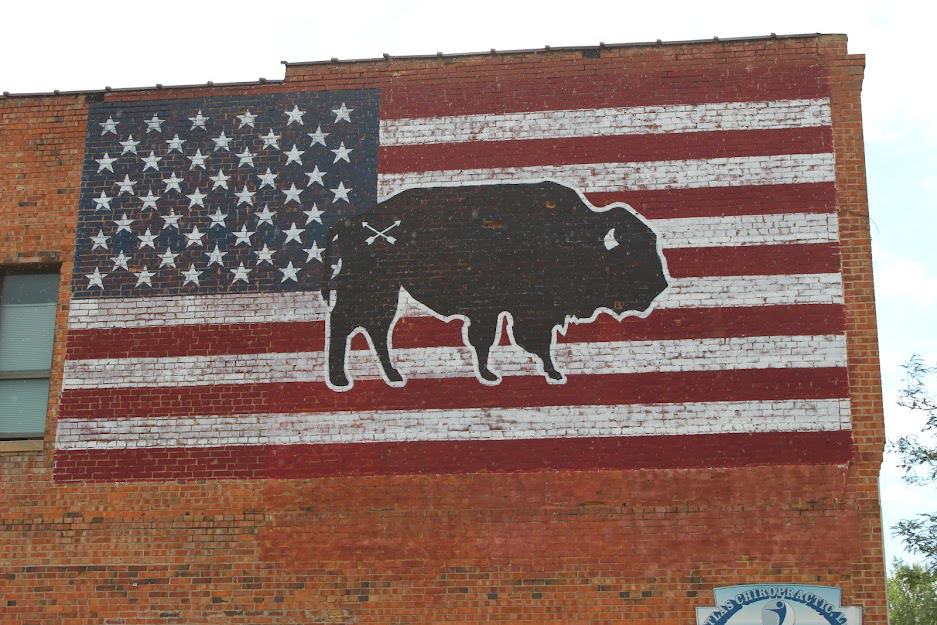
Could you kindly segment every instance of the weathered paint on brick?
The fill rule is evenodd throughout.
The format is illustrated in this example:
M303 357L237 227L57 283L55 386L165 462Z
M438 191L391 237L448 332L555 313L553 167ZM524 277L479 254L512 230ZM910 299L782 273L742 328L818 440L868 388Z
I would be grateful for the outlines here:
M361 458L361 473L311 479L213 480L209 468L197 480L52 483L52 452L56 435L67 437L70 425L58 430L56 408L67 350L65 331L70 315L92 330L104 314L117 314L127 327L139 327L133 308L112 300L109 310L67 310L87 106L83 95L0 99L0 261L5 265L61 263L62 276L45 452L0 454L0 621L14 623L159 622L302 623L547 622L689 623L695 606L711 604L712 587L754 582L800 582L842 586L845 604L863 606L865 623L885 624L884 572L877 478L884 443L860 110L863 57L847 54L844 36L807 38L608 49L586 60L578 51L328 65L290 65L284 84L129 92L106 95L107 99L159 99L290 90L382 88L388 93L386 113L405 110L419 116L462 115L450 133L479 133L474 115L505 115L475 98L478 90L496 94L504 83L523 81L525 101L571 111L581 107L575 96L550 87L553 78L608 84L607 95L589 106L642 107L656 86L679 74L686 93L716 101L769 101L792 96L810 101L828 96L815 88L819 76L829 89L829 106L804 104L831 121L834 161L776 164L777 181L808 170L819 188L835 180L835 195L809 193L796 214L835 211L836 217L793 218L793 224L750 221L741 231L818 241L838 225L843 280L811 280L797 296L837 317L845 303L846 349L834 345L829 356L847 362L852 446L848 462L816 464L794 455L787 464L701 467L688 462L666 469L535 471L368 475L380 457ZM231 446L230 457L211 460L223 471L226 463L262 474L287 476L306 460L301 453L253 457L248 446ZM740 293L717 281L680 292L693 307L713 297L731 297L737 306L756 306L772 298L790 299L790 289L774 289L769 275L762 291ZM263 320L321 322L312 298L287 312L275 301L260 302ZM780 404L764 418L798 418L806 411L834 422L840 405L817 400L809 405ZM179 301L178 326L241 314L247 301L229 307L189 308ZM680 191L697 199L701 218L736 201L731 188ZM671 207L654 205L655 172L642 164L641 193L664 220ZM170 479L184 478L189 460L167 452L159 467ZM705 451L688 436L676 439L673 457ZM562 138L561 120L544 120L534 130ZM193 429L217 426L209 412L190 416ZM716 246L728 222L707 221ZM402 145L420 126L393 130ZM116 395L111 408L118 413L134 398ZM428 94L447 89L448 98L420 98L418 86ZM711 82L687 79L696 71L717 76ZM618 187L595 188L612 202ZM746 405L739 408L747 416L766 407ZM790 88L772 94L778 78ZM160 425L143 419L141 433ZM616 123L635 124L630 111ZM677 428L705 427L689 419ZM703 164L693 175L706 181ZM309 430L297 423L297 437Z

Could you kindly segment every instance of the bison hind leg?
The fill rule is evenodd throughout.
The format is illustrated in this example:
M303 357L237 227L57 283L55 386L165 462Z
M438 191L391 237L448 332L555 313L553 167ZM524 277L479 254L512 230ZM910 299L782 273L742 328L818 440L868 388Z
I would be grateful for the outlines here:
M393 366L390 356L390 343L392 339L391 334L396 311L395 306L374 318L369 319L364 326L371 339L375 351L377 355L385 377L387 381L393 384L403 384L404 380L399 371Z
M343 390L349 388L351 384L345 370L347 350L350 337L360 328L365 331L378 358L386 381L395 386L403 383L404 379L398 370L392 365L390 355L390 336L397 309L397 293L371 293L363 294L357 293L338 293L336 304L329 314L328 373L330 385L337 390Z
M515 319L513 327L513 335L515 343L520 347L536 356L541 360L544 375L549 383L563 383L566 379L563 373L557 370L552 358L553 330L556 324L541 321L519 320Z
M500 376L489 369L488 364L490 350L496 338L499 322L498 312L474 313L468 316L469 321L465 332L466 336L466 341L475 351L478 376L483 383L496 384L500 381Z
M349 388L351 384L345 370L347 349L349 336L357 325L343 296L339 293L335 306L329 313L327 349L328 355L328 365L327 380L330 386L336 389L342 390Z

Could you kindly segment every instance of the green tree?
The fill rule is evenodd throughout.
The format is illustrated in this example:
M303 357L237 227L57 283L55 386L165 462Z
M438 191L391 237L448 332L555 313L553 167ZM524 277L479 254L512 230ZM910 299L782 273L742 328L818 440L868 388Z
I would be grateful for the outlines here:
M937 366L928 367L920 357L915 355L903 367L905 371L904 385L899 394L898 404L924 415L926 419L921 436L905 436L898 439L892 447L900 457L900 466L904 471L904 481L914 484L929 484L937 481L937 446L934 442L933 434L937 429L937 398L930 387L931 377L937 375ZM937 513L923 513L914 518L902 520L892 528L895 535L901 537L909 552L921 555L931 574L937 572ZM936 619L930 623L937 623Z
M918 564L908 565L896 560L892 574L888 578L887 591L889 610L889 621L891 625L937 625L937 574Z

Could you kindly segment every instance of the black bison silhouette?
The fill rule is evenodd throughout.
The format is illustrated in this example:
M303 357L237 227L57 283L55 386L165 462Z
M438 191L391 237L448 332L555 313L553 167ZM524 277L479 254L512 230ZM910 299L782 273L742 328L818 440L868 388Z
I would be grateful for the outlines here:
M349 337L360 328L367 332L381 365L386 382L394 386L405 382L392 363L391 346L401 287L441 318L464 317L463 339L474 351L478 380L496 385L501 379L488 365L489 352L496 338L502 314L511 316L514 343L538 357L548 382L565 382L565 376L555 368L551 353L556 331L570 321L592 321L603 310L620 318L627 314L645 313L668 285L666 269L655 232L625 204L614 204L596 211L576 190L555 182L412 188L402 191L361 214L333 225L323 257L324 268L330 267L336 244L341 265L333 283L336 302L330 312L327 333L329 386L340 391L351 386L344 367ZM328 304L330 296L328 279L324 277L322 294Z

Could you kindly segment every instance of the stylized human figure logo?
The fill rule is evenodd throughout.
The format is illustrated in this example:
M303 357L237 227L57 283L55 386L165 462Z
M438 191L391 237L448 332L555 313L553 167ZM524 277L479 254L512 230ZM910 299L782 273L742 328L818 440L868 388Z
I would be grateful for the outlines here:
M794 611L790 605L783 601L774 601L766 604L762 611L762 625L795 625L795 620Z

